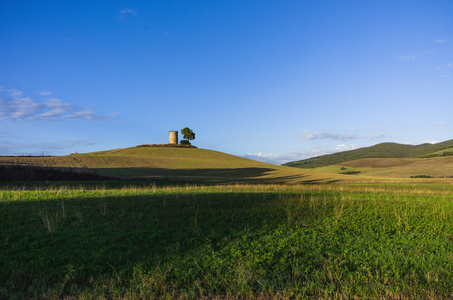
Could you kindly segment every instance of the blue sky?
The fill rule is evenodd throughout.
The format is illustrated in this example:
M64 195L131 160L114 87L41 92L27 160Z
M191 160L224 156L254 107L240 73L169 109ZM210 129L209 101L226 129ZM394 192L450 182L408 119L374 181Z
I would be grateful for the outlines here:
M304 1L168 1L37 1L3 0L0 6L0 154L42 154L62 155L74 152L83 153L153 143L168 143L168 131L190 127L196 133L195 146L278 164L324 154L387 142L416 144L452 140L453 85L453 1L372 1Z

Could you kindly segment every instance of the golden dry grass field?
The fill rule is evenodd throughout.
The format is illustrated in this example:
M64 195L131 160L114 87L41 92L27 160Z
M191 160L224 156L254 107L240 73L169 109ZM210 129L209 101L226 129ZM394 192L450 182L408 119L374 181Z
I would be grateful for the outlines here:
M324 183L350 179L346 175L324 174L312 171L275 165L251 160L211 150L190 148L131 147L127 148L81 154L75 154L63 156L45 157L0 157L0 166L13 165L61 168L85 168L96 171L102 175L119 177L129 179L139 178L144 179L163 179L193 181L211 181L215 182L226 181L250 181L295 183L299 182L312 183Z
M417 179L410 177L420 176L433 177L428 179L443 181L449 181L453 182L453 156L449 156L445 157L419 158L371 158L355 160L335 165L317 169L318 172L335 173L340 173L348 171L357 171L361 177L386 178ZM423 179L427 178L419 178Z

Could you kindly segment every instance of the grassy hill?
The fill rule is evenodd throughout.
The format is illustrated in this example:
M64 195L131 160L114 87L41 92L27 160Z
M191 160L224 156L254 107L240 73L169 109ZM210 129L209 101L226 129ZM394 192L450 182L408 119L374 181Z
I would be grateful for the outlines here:
M395 178L415 178L419 177L432 178L453 178L453 156L448 156L446 157L418 158L370 158L355 160L316 169L316 171L322 172L344 174L358 174L362 176L368 176L374 178L390 177Z
M427 143L419 145L407 145L395 143L383 143L368 147L347 151L315 157L309 159L291 162L284 164L286 166L309 169L323 167L331 165L335 165L354 160L368 158L413 158L418 157L439 151L444 150L453 145L453 139L447 141L435 144L431 144Z
M45 157L0 157L0 166L29 166L50 168L95 170L99 174L103 176L112 176L127 179L145 179L168 180L225 182L240 181L281 182L303 182L310 183L335 181L343 179L340 175L333 178L325 174L320 174L312 171L273 165L243 158L211 150L190 148L139 147L126 148L82 154L75 154L63 156Z

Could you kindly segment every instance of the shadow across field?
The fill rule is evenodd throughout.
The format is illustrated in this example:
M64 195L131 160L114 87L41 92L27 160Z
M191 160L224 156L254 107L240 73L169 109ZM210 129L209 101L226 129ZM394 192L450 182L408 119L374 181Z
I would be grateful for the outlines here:
M0 167L0 181L83 181L106 180L113 179L108 177L99 175L95 170L83 168L65 168L34 166L26 166L7 164L2 164Z
M201 181L205 183L214 182L275 182L285 182L293 180L302 180L309 176L302 174L295 174L280 172L272 168L249 167L247 168L211 168L189 169L144 168L113 168L97 169L98 173L108 176L114 176L129 179L156 180L174 180L197 181ZM327 182L324 180L306 180L306 183L314 184L320 182Z
M286 220L286 212L276 207L271 209L281 198L278 193L218 193L173 193L138 195L128 195L76 198L66 197L62 193L62 198L57 200L23 201L19 200L0 202L0 224L3 228L0 255L5 261L0 271L0 280L9 291L25 291L33 286L36 291L46 286L38 287L45 281L50 287L66 276L69 267L74 270L73 281L87 284L91 278L106 276L114 278L119 275L129 279L137 265L149 270L166 264L177 264L186 259L201 259L210 248L220 249L245 234L252 236L264 228L274 229ZM194 269L180 271L195 272L194 278L203 277L203 271L190 264L185 267Z
M186 177L190 176L195 177L227 177L255 178L265 176L276 170L269 168L264 168L252 167L250 168L211 168L189 169L178 169L156 168L112 168L98 169L98 171L104 174L110 174L118 176L133 177L147 176L152 177L158 177L162 176L169 177L177 177L182 176Z

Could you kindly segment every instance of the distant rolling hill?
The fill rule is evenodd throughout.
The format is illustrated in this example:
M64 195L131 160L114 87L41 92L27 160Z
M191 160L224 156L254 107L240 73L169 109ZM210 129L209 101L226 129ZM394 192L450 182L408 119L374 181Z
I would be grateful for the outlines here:
M428 143L419 145L407 145L395 143L383 143L368 147L347 151L326 155L315 157L309 159L291 162L282 165L287 166L307 169L324 167L331 165L335 165L355 160L369 158L413 158L425 156L435 153L442 153L447 152L446 149L453 145L453 139L444 142L433 144ZM451 147L449 151L453 151Z
M274 165L247 159L211 150L190 148L144 147L127 148L96 152L91 153L49 157L0 157L0 167L15 166L29 166L47 168L67 168L93 170L103 176L112 176L125 179L144 179L167 180L225 182L249 181L266 182L288 182L321 183L330 182L345 179L341 176L333 178L329 175L306 170Z

